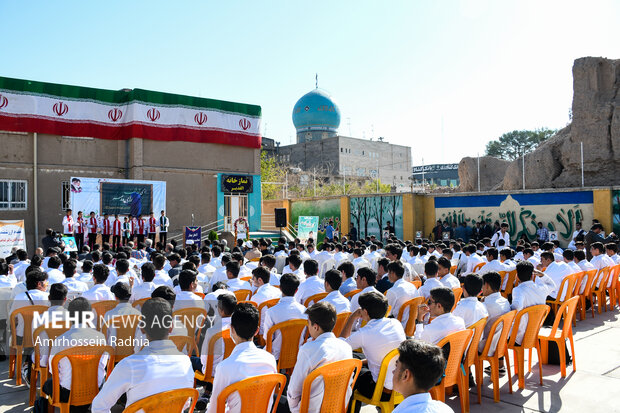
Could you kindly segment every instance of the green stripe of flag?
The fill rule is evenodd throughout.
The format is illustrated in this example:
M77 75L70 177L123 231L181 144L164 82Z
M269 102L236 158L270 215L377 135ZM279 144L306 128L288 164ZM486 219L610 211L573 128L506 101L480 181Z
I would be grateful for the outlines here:
M135 101L149 103L160 106L172 106L191 107L243 114L248 116L261 117L261 106L211 99L138 89L114 91L110 90L25 80L4 77L0 77L0 90L4 90L27 94L40 95L76 100L82 100L93 101L115 105L123 105Z

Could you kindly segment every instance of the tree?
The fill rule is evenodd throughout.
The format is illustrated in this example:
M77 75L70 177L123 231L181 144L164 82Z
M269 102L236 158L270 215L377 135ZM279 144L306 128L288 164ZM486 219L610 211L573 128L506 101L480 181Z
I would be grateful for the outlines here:
M263 199L273 199L284 198L283 189L283 184L285 180L286 168L282 165L273 157L267 156L265 152L261 152L261 181L263 182L262 189L262 195Z
M532 131L528 130L515 130L511 132L505 133L497 140L491 141L486 145L486 155L508 160L514 160L534 150L538 145L554 135L558 131L545 128L541 128Z

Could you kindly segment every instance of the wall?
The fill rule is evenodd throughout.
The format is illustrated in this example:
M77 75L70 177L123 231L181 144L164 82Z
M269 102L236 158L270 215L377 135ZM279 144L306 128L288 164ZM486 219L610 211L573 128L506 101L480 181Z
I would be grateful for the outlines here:
M593 218L593 191L577 191L573 192L518 193L490 195L450 196L435 196L435 218L451 222L455 221L459 224L464 221L470 225L476 221L484 220L492 223L497 220L501 222L506 221L510 227L509 232L513 244L525 233L531 240L536 238L537 222L541 221L551 231L558 231L558 236L562 245L566 246L572 237L576 222L583 221L585 229L589 226Z
M358 229L358 233L360 238L367 236L374 235L381 240L382 237L382 230L390 220L395 230L396 237L403 238L403 195L379 195L377 196L358 196L350 198L350 216L351 222L355 224Z
M293 227L297 230L298 220L299 216L319 216L319 225L316 243L322 242L325 236L325 228L332 219L334 223L334 228L341 233L341 201L339 197L335 198L308 200L296 200L291 202L289 217L289 221Z

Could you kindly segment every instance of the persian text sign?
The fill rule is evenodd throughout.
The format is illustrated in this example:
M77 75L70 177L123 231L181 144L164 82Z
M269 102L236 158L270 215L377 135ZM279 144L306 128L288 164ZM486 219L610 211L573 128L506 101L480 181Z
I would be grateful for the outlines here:
M184 236L185 244L187 245L192 244L196 244L200 249L201 245L201 227L185 227Z
M253 193L253 177L249 175L229 175L223 174L221 178L221 192L228 193Z
M498 221L508 223L511 243L515 243L524 234L531 240L536 238L537 223L540 222L551 231L557 231L558 239L565 246L569 243L575 230L575 223L583 221L587 226L593 218L593 193L589 191L578 191L574 192L561 192L545 193L461 196L435 197L435 219L448 220L450 224L455 221L459 224L464 222L471 226L474 222L485 221L491 223Z
M0 220L0 258L4 258L11 254L11 251L14 246L25 250L26 248L24 220Z

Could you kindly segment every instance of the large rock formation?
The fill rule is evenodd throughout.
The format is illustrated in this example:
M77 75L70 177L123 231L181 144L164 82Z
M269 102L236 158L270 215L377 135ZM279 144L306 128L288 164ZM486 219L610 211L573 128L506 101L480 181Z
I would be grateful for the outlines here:
M493 157L485 156L479 158L480 162L480 191L487 191L492 190L501 184L507 168L512 162ZM464 192L478 191L478 158L466 157L461 160L458 167L458 171L460 184L458 190Z
M620 185L620 60L591 57L576 59L573 68L573 82L574 94L572 108L572 122L531 153L525 156L525 185L527 189L581 186L581 155L580 146L583 141L585 186L597 186ZM517 159L508 166L505 174L494 189L512 190L523 188L522 159ZM464 158L459 166L459 176L461 180L460 191L470 191L478 183L465 173L465 182L461 176L461 165L470 158ZM482 181L497 179L498 170L488 171L492 175L486 179L481 169Z

